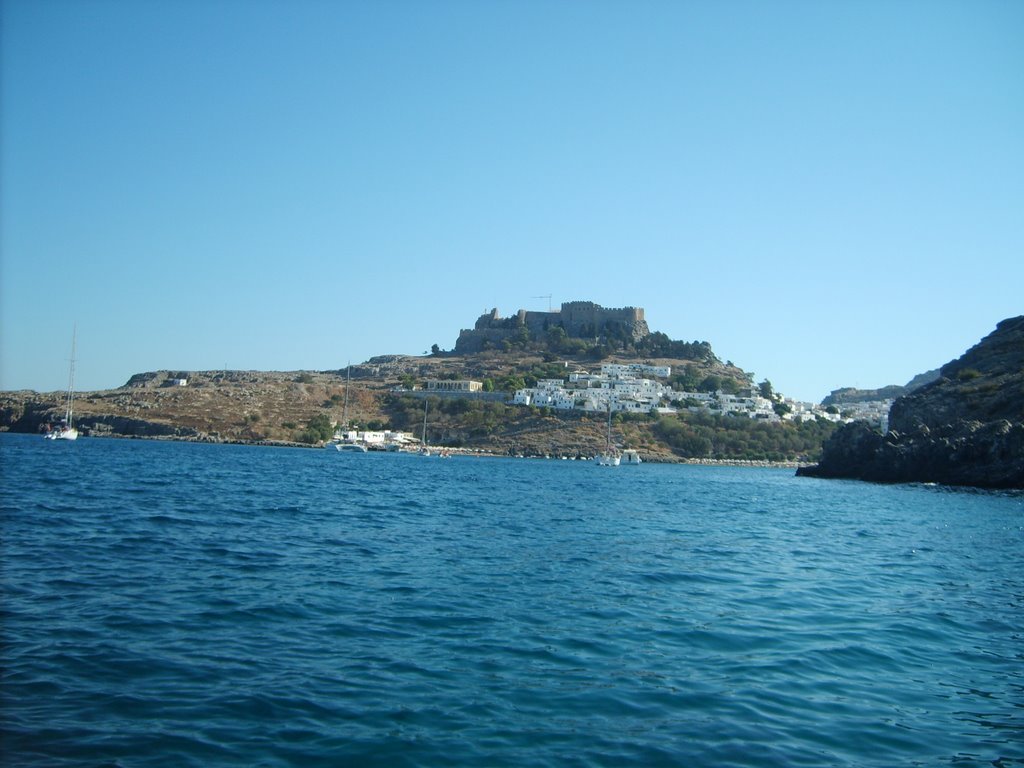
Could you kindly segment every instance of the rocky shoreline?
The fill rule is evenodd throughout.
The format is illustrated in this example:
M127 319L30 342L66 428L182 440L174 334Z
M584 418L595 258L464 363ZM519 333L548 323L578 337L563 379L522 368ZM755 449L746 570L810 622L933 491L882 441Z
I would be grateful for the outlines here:
M890 412L890 430L884 435L861 422L843 426L825 444L819 464L798 469L798 475L829 478L845 478L887 483L922 482L996 489L1024 489L1024 316L1003 320L992 333L957 359L943 366L937 381L895 401Z
M235 438L218 438L205 435L121 435L109 433L93 433L87 439L114 440L152 440L166 442L180 442L263 447L292 448L311 450L324 450L328 447L323 444L313 444L284 440L255 440ZM796 469L809 466L806 462L785 461L695 458L683 458L668 454L640 454L644 464L666 464L717 467ZM563 460L587 462L592 461L593 457L578 455L563 455L504 453L482 448L446 447L441 449L448 455L493 458L506 458L540 460ZM371 448L370 453L387 452ZM415 450L401 451L410 454Z
M427 381L465 377L506 383L527 375L544 375L554 364L540 356L489 353L465 358L450 356L375 358L350 370L273 372L216 370L208 371L162 370L134 375L117 389L75 393L75 423L82 436L168 439L214 443L287 446L316 445L326 438L325 427L338 425L345 419L363 429L406 431L418 438L423 428L424 401L409 394L415 384L422 388ZM431 398L427 442L450 449L463 448L503 456L522 456L584 458L601 451L605 442L605 420L586 413L512 407L500 393L483 398ZM746 459L792 460L817 456L821 445L791 425L779 426L780 436L738 434L731 423L662 424L660 419L627 414L613 425L617 444L637 450L648 463L683 463L691 456L707 456L727 464ZM64 393L0 392L0 432L37 433L64 416ZM697 366L700 375L742 373L726 364L657 358L649 362L677 367Z

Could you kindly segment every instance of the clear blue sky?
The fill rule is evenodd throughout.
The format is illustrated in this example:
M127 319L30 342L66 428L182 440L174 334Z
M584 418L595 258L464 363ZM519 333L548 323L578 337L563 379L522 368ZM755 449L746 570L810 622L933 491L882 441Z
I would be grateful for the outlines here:
M450 350L459 332L492 306L505 315L571 300L645 307L650 326L676 339L710 341L715 352L799 399L819 400L835 387L900 384L961 354L1004 318L1024 312L1024 3L1015 0L802 2L400 1L2 0L0 126L0 389L58 390L66 385L72 327L78 323L78 389L118 387L136 372L160 369L331 369L386 353L423 354L433 343Z

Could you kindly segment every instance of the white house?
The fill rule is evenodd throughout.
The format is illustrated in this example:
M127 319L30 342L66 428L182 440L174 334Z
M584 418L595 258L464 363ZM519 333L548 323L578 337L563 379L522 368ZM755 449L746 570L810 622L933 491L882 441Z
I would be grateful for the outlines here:
M532 403L532 396L533 390L528 388L516 390L512 400L513 404L518 405L530 406Z
M668 378L671 374L671 366L654 366L643 364L619 364L609 363L601 365L601 373L603 376L616 377L630 377L639 374L644 374L664 378Z
M534 390L532 394L532 405L536 407L548 407L554 404L556 393L550 390Z
M640 374L666 378L671 372L670 366L652 366L637 364L604 364L600 375L577 370L567 375L568 381L557 379L538 380L536 387L517 390L512 399L513 404L558 408L562 410L579 409L589 411L659 412L675 412L658 407L664 402L688 405L691 411L712 411L774 422L780 420L774 409L774 401L762 397L755 388L741 395L722 392L681 392L651 378L641 378ZM792 410L787 419L804 420L825 416L837 420L838 416L827 415L818 406L786 400Z

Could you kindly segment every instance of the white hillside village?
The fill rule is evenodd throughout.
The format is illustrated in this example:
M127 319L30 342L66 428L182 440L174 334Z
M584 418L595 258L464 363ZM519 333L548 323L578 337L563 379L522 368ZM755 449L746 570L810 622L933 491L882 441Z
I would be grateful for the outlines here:
M802 421L820 418L835 422L863 419L881 425L884 431L891 401L849 404L842 412L817 405L779 397L772 399L763 397L757 385L751 385L746 393L676 391L663 381L671 376L671 367L640 364L603 364L599 375L580 370L570 373L567 379L542 379L534 386L515 391L512 403L525 406L546 407L562 410L607 411L637 413L675 413L681 410L747 417L772 422L785 420Z

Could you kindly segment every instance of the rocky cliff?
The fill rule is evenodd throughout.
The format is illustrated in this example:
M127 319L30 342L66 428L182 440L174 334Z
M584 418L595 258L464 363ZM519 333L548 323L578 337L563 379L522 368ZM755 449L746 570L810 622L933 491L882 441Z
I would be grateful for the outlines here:
M940 374L938 370L933 370L916 376L906 385L892 385L875 389L861 389L850 387L834 390L822 400L821 405L826 406L832 405L841 406L856 403L879 401L894 399L910 393L938 379Z
M885 436L863 423L850 424L838 431L826 442L820 464L797 471L802 475L887 482L926 482L990 488L1024 488L1024 316L1003 320L996 330L959 358L941 367L938 380L896 400L890 412L890 430Z

